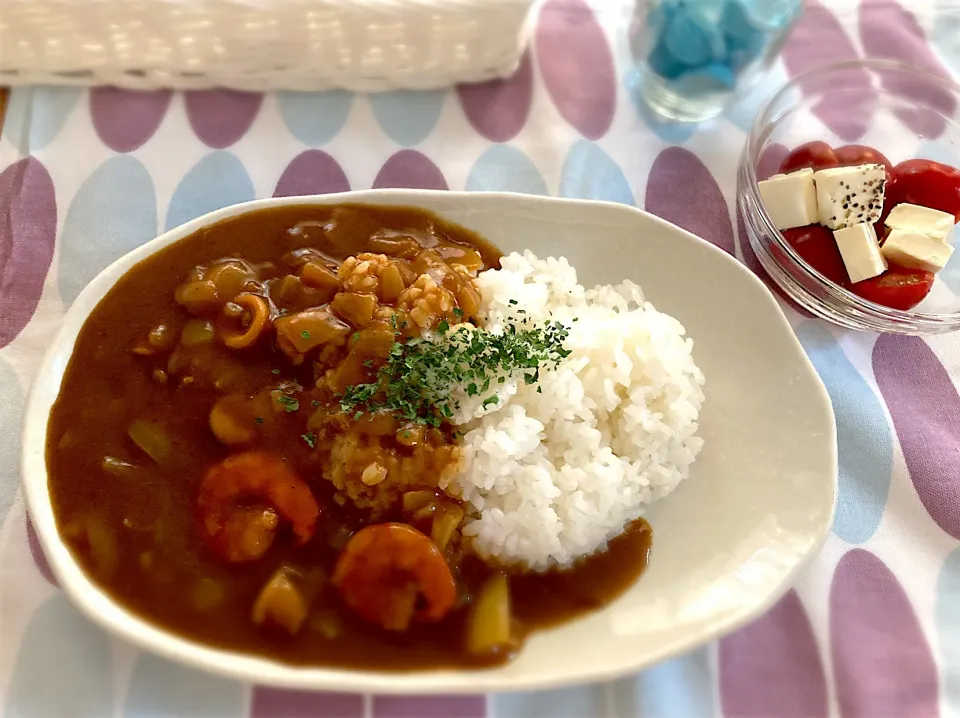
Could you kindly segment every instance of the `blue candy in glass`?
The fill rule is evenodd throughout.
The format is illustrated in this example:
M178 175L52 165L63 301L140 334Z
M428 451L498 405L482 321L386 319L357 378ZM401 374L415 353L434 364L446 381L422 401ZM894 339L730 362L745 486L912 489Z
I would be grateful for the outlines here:
M630 31L630 43L639 79L635 85L642 92L644 101L659 114L679 121L700 121L719 114L737 95L750 89L775 60L790 29L802 11L802 0L638 0L633 24Z

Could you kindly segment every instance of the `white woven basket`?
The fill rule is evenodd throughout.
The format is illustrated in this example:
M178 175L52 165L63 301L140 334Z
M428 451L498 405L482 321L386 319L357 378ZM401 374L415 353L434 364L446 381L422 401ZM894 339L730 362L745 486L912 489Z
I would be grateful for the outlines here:
M517 67L527 40L528 19L534 0L0 0L0 85L37 84L113 85L135 89L228 87L243 90L321 90L339 88L362 91L443 87L458 82L475 82L508 75Z

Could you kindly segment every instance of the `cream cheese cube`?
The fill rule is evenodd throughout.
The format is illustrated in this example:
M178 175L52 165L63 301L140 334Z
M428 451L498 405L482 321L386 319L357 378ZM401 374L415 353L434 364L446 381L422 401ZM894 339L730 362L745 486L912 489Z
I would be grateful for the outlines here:
M759 190L766 210L777 229L784 230L817 223L817 199L815 185L813 179L814 173L812 169L807 168L788 174L779 174L758 183Z
M953 229L955 223L954 216L945 212L909 203L902 203L894 207L885 221L885 225L892 230L901 230L914 234L924 234L945 242Z
M888 267L886 260L881 252L873 225L868 223L862 223L853 226L836 230L833 234L851 282L856 283L882 274Z
M893 229L888 235L880 251L888 261L905 267L920 269L935 273L943 269L953 252L953 246L931 235L899 229Z
M819 223L833 230L849 227L863 223L876 223L882 212L886 179L886 172L884 166L879 164L867 164L853 167L838 167L816 171L813 178L816 186Z

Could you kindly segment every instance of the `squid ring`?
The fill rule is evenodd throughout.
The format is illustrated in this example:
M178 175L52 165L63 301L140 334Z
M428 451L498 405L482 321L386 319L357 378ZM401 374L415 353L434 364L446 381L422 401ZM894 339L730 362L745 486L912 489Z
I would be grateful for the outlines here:
M252 346L264 331L269 321L270 310L266 300L261 296L250 293L241 293L233 301L250 313L251 321L246 330L242 332L226 334L222 338L223 343L230 349L242 349Z

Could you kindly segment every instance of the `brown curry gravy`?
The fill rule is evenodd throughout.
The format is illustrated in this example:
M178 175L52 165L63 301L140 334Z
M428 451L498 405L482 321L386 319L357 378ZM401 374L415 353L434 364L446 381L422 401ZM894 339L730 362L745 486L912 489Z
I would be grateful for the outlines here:
M81 329L51 416L47 444L49 488L61 536L90 578L119 603L163 628L205 644L268 656L288 663L403 670L472 663L462 649L464 606L492 569L468 555L454 565L460 599L458 609L438 624L415 623L406 633L393 634L360 622L344 607L327 579L345 538L364 523L362 514L331 502L331 485L321 479L310 484L324 509L315 537L299 548L283 533L260 561L230 565L209 554L199 537L196 503L198 482L206 469L231 453L209 431L208 414L218 392L200 383L188 386L154 380L151 364L130 350L159 323L181 328L190 316L174 300L174 289L193 267L223 257L239 257L251 263L276 262L283 253L312 243L309 231L292 234L287 230L309 219L319 224L336 219L343 257L370 250L368 237L384 227L416 238L419 243L477 248L486 267L498 267L500 252L480 237L424 211L407 208L383 208L286 206L253 212L210 226L156 253L127 272L97 306ZM645 568L652 535L642 519L611 543L608 549L563 572L510 575L512 614L521 635L574 618L610 602L633 583ZM260 589L279 566L293 563L315 587L310 617L297 636L283 636L254 625L250 618L251 605ZM294 368L270 341L238 353L217 346L208 362L222 367L245 392L284 378L308 385L313 379L309 364ZM264 445L310 477L312 452L301 437L304 430L294 414L280 416L264 435ZM161 425L172 440L169 460L160 465L146 457L126 435L131 422L140 418ZM133 465L124 475L113 475L102 468L106 455Z

